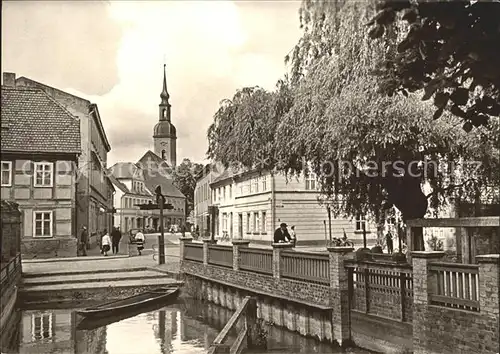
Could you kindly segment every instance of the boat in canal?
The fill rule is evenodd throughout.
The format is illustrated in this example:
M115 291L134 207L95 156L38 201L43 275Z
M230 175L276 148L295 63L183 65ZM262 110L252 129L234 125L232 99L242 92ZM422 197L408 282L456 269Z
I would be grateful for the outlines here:
M80 329L87 329L94 328L123 319L134 316L145 311L150 311L154 308L160 306L164 306L174 302L177 298L179 292L179 288L160 288L135 295L124 299L107 302L97 306L75 311L76 315L80 317L81 319L77 327Z

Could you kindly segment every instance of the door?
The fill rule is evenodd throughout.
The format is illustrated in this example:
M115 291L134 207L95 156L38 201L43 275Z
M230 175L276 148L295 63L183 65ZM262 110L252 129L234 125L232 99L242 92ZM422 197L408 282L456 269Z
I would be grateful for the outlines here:
M238 233L240 238L243 238L243 215L244 214L240 213L238 215Z

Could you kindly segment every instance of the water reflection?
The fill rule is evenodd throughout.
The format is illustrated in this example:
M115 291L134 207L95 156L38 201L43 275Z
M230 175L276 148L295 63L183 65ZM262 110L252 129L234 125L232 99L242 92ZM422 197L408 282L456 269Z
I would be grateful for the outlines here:
M188 354L205 353L219 332L232 315L233 311L211 304L187 299L182 302L91 330L77 330L78 319L73 310L25 310L17 314L17 329L9 337L18 339L9 341L2 339L2 353L25 353L126 354L164 354L171 353ZM269 327L269 349L274 352L317 353L330 353L335 352L330 346L310 338L306 338L278 327ZM233 341L244 323L240 322L235 332L231 333L229 341Z

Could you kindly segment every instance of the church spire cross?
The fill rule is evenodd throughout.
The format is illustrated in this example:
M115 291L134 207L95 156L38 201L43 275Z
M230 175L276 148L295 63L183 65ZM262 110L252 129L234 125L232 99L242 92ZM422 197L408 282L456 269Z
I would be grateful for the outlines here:
M169 105L169 96L167 88L166 75L166 64L164 64L164 71L163 84L163 88L160 96L161 98L161 105Z

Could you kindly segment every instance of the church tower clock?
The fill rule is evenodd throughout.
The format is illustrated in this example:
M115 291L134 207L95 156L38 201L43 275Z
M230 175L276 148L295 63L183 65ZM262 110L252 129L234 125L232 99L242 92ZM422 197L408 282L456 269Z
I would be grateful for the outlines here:
M154 152L164 160L172 167L176 167L176 129L171 122L171 106L169 102L169 95L167 90L166 75L166 65L164 66L163 88L160 95L161 101L159 105L159 122L155 125L153 134L154 144Z

